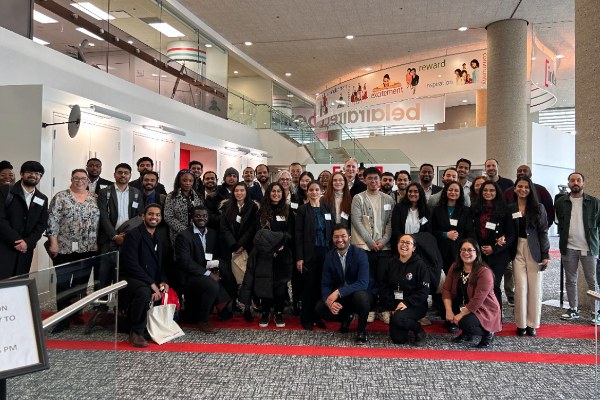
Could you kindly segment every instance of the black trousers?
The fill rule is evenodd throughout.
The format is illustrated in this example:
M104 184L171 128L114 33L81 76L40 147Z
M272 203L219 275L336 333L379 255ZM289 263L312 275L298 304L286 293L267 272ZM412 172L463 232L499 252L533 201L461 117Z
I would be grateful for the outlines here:
M191 323L202 322L207 322L212 308L217 301L218 297L222 297L229 298L228 294L220 284L209 276L196 276L188 278L184 287L186 321Z
M119 291L119 304L126 312L127 318L131 328L131 331L143 336L147 322L147 314L153 291L149 285L142 281L131 278L124 278L128 282L127 286Z
M86 295L88 282L91 275L92 263L83 259L95 256L96 252L87 252L81 253L75 252L68 254L58 254L52 260L54 266L68 264L55 269L56 277L56 296L57 310L60 311Z
M324 259L328 249L324 247L315 246L310 262L305 263L305 267L302 273L303 286L302 299L301 321L305 323L310 323L314 322L317 316L315 310L316 305L321 296L321 284Z
M464 316L459 322L459 327L463 333L478 336L483 336L490 332L484 330L478 319L474 314L471 313Z
M373 302L373 295L368 291L357 291L350 295L337 300L343 307L337 315L333 315L322 299L317 304L315 310L320 317L328 321L336 321L343 322L352 314L358 314L358 323L357 332L366 332L367 317Z
M489 266L492 271L494 275L494 294L495 294L502 311L502 293L500 284L503 278L505 271L507 267L507 263L503 262L499 264L489 264Z
M423 305L417 306L410 306L403 310L396 310L391 318L389 327L391 340L395 343L405 343L408 338L408 333L412 331L415 334L423 330L421 326L418 322L418 320L425 316L427 311L427 302Z
M377 251L379 252L369 251L366 252L368 257L369 267L369 273L371 281L375 283L375 296L374 300L371 304L371 309L376 310L379 304L378 293L380 284L377 279L378 274L378 270L387 263L392 256L390 250Z

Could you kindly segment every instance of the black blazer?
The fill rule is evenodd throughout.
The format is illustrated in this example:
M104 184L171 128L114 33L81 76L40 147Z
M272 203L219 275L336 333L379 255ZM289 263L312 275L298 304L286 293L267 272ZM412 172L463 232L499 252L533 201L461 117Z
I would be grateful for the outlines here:
M306 263L311 262L314 251L316 237L315 214L313 208L309 203L299 206L295 221L295 247L296 251L295 260L302 260ZM330 206L321 201L319 207L325 219L325 237L327 248L331 248L331 244L332 230L335 223L335 215ZM329 220L326 218L329 214Z
M405 226L409 211L409 207L403 204L399 203L394 206L391 219L392 229L392 235L390 241L390 245L393 253L397 254L397 243L400 237L405 234ZM419 232L426 232L431 233L431 217L429 208L426 208L426 215L419 215L420 220L424 217L428 220L424 223L421 223Z
M30 207L28 209L24 196L20 180L13 185L3 186L0 191L0 280L29 272L34 250L38 242L48 225L48 198L36 188ZM28 251L24 254L14 250L16 240L24 240L27 244ZM12 197L10 204L6 205L6 197Z
M128 232L120 249L120 275L125 279L130 278L142 281L149 285L156 283L156 284L167 281L162 265L162 241L160 240L158 230L156 230L153 238L148 232L144 223Z
M213 254L213 260L219 259L218 248L218 235L216 231L210 228L205 228L208 230L206 234L206 253L203 248L199 236L194 233L194 227L193 225L177 235L175 242L175 256L176 274L179 285L185 286L190 277L201 276L207 272L206 268L207 262L205 253Z
M220 228L220 232L224 241L224 248L228 250L229 256L227 259L231 258L231 252L236 251L243 246L248 253L252 250L254 237L256 226L256 215L258 208L252 200L249 204L244 207L244 212L239 223L235 221L228 221L225 214L221 215Z
M452 219L458 220L456 225L451 224L446 207L439 206L433 207L431 218L431 225L432 231L437 240L439 250L443 260L444 266L444 270L447 271L456 258L458 253L458 245L462 239L469 237L474 237L473 224L473 220L470 214L470 209L465 206L459 208L455 208L452 214ZM443 233L455 230L459 233L459 238L455 241L449 239L443 236Z
M98 195L100 190L102 189L101 186L105 186L103 187L109 186L114 184L114 183L108 180L101 177L99 177L97 181L94 193L97 195ZM88 185L88 189L89 191L89 187Z
M100 191L97 199L100 212L98 239L99 246L109 241L118 233L115 228L118 218L118 206L116 190L114 185L105 188ZM144 210L143 195L138 189L130 186L129 191L129 195L128 218L131 219L141 214Z
M431 186L432 191L431 193L432 195L442 191L443 188L444 187L433 184Z
M137 179L129 182L129 186L138 189L141 193L144 190L142 182L142 178L141 177ZM160 194L166 195L167 193L165 188L163 184L159 182L158 181L155 191Z
M251 199L256 201L260 203L263 199L264 195L263 196L262 188L260 184L255 184L249 188L248 191L249 194Z
M350 188L350 193L352 198L357 194L363 192L367 190L367 188L366 184L360 181L358 177L356 175L354 183L351 189Z
M483 260L489 265L498 265L510 262L510 249L515 238L515 232L511 214L507 206L506 212L501 214L495 211L492 214L489 222L496 224L494 229L487 229L486 239L482 238L480 226L480 217L481 213L477 205L471 207L471 213L473 221L473 227L476 239L480 246L487 245L491 245L493 249L493 253L488 256L482 255ZM498 246L495 241L502 236L505 236L506 245Z

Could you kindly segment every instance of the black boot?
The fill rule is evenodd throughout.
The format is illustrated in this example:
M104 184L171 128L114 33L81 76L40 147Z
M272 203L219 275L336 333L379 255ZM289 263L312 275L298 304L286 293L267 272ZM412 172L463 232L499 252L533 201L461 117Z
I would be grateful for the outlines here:
M461 333L461 334L451 340L451 341L455 343L468 342L472 341L472 336L471 334Z
M485 348L489 347L492 343L494 339L494 333L490 332L486 333L488 334L483 335L480 342L474 347L479 348Z

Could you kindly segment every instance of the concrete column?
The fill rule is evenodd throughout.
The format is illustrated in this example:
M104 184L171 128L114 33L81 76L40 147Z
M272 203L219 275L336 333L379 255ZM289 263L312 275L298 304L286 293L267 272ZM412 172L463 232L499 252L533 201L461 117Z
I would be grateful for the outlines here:
M486 126L487 120L487 89L481 89L476 91L476 127Z
M527 21L523 20L512 19L497 21L487 26L488 56L487 110L486 149L487 157L497 159L499 163L499 169L500 175L512 178L518 166L526 162L527 158L527 119L529 95L529 87L527 83Z
M598 16L600 12L600 3L596 0L577 0L575 4L575 78L576 132L576 169L586 176L586 183L585 192L600 198L600 182L597 178L600 155L598 151L600 143L600 114L597 109L600 99L600 82L598 78L600 46L600 26L598 22Z

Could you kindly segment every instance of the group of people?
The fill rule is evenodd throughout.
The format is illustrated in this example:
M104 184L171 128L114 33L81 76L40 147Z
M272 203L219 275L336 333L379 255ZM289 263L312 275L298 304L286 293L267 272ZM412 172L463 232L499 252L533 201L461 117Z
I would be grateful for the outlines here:
M36 188L45 171L41 164L31 160L22 165L18 183L2 178L11 175L0 169L0 253L5 261L0 271L0 280L28 272L36 243L46 232L46 248L55 265L82 260L98 254L120 251L119 279L128 280L118 299L128 319L131 345L147 347L144 332L149 301L159 301L163 293L175 288L182 301L182 321L197 323L200 331L209 334L217 332L208 319L213 311L224 321L238 311L250 323L257 313L259 327L285 326L284 310L288 304L306 330L326 327L326 321L340 321L340 332L348 332L355 316L358 320L356 343L368 342L367 325L377 317L390 325L390 337L395 343L424 342L429 298L449 332L461 332L453 342L467 342L480 335L479 347L488 347L502 326L502 278L508 303L514 304L517 335L535 336L541 320L542 276L549 260L548 227L557 219L570 308L561 318L579 319L577 292L577 264L581 260L589 288L596 291L600 220L600 200L583 193L584 176L576 171L567 178L571 192L554 202L545 187L533 183L529 166L519 166L515 182L498 175L498 161L489 158L485 164L485 175L469 180L471 161L463 159L444 171L441 187L433 184L434 165L421 164L418 181L412 181L409 171L383 172L373 167L365 168L359 178L359 163L350 158L338 172L323 171L317 179L296 162L272 178L269 166L262 164L239 173L235 168L227 168L220 184L214 171L203 171L202 162L193 161L176 175L172 191L167 193L150 157L141 157L136 164L139 178L132 180L132 168L123 162L114 168L114 182L101 178L102 162L92 157L84 168L72 170L70 187L49 200ZM102 288L117 279L115 271L100 268L97 284ZM83 282L72 277L60 280L60 291ZM76 320L64 322L62 330ZM592 322L600 321L595 311Z

